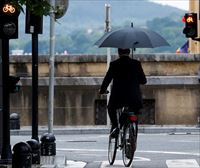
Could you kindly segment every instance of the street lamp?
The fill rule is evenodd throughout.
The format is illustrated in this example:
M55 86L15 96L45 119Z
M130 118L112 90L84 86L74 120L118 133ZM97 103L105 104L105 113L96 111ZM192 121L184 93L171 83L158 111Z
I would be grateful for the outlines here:
M66 12L68 8L68 0L48 0L52 8L49 14L50 14L50 41L49 39L50 45L49 65L49 90L48 109L48 133L46 133L42 136L41 141L45 141L43 142L43 146L50 152L43 152L42 155L45 156L51 156L56 154L56 146L55 141L56 139L53 133L53 125L54 105L54 70L55 50L55 19L61 18ZM49 143L45 140L53 140L51 141L53 142ZM53 143L53 147L52 145Z
M54 142L56 140L54 135L53 132L53 125L54 107L54 69L55 51L55 19L58 19L62 17L66 12L68 8L68 0L50 0L49 3L51 5L52 9L50 12L50 47L49 66L49 90L48 109L48 133L43 135L43 138L41 139L51 139L54 141L50 143L47 143L45 146L50 149L50 155L52 155L56 154L56 146ZM53 147L50 145L53 144ZM46 142L46 141L44 142L45 144Z
M66 12L68 8L68 0L50 0L50 4L53 8L57 10L51 10L50 15L50 49L49 66L49 95L48 112L48 131L49 133L53 133L53 124L54 102L54 69L55 51L55 19L61 18Z
M65 14L67 11L69 4L69 0L47 0L47 1L50 5L52 8L52 10L50 12L50 18L52 13L56 16L53 16L56 18L54 19L58 19L65 15Z
M68 0L55 0L55 12L56 10L55 14L55 18L58 19L65 15L65 13L66 13L68 8L69 2Z

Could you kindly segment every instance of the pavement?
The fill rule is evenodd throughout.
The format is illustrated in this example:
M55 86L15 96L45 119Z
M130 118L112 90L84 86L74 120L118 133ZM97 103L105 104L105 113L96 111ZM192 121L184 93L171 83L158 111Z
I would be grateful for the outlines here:
M139 133L153 134L164 133L172 134L177 133L199 133L200 131L200 126L194 125L139 125ZM108 134L111 127L103 125L97 126L91 125L93 126L54 126L53 131L54 135L71 134ZM11 130L10 134L13 135L31 135L31 130L33 129L29 126L24 126L19 129L13 130ZM38 129L38 134L41 135L48 132L48 128L45 126L39 126Z
M150 134L161 134L165 133L170 134L200 134L200 127L196 125L139 125L139 133ZM83 168L86 164L85 162L77 161L67 160L66 156L61 155L58 155L54 156L41 156L41 164L39 165L34 165L31 167L36 168ZM108 134L111 127L99 125L101 126L55 126L53 130L54 135L73 134ZM11 130L10 134L13 136L21 135L31 135L31 132L32 128L27 126L24 126L17 130ZM48 132L48 128L45 126L39 126L38 130L38 134L41 135Z

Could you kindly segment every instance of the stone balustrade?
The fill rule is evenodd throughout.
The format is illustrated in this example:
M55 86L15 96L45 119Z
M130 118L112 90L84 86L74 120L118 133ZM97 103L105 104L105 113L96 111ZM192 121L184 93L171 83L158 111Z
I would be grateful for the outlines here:
M142 86L143 97L145 102L149 102L151 103L144 107L142 121L143 123L154 124L196 124L200 109L200 87L197 74L200 66L200 55L184 54L180 55L174 54L137 54L133 57L141 61L148 81L146 86ZM95 125L99 119L95 106L96 100L100 100L98 93L99 88L106 72L106 55L73 55L59 56L59 55L55 57L55 76L54 123L56 125ZM30 56L10 56L10 74L21 76L22 89L19 93L11 95L11 111L20 113L21 123L23 125L30 125L31 119L31 69L32 64ZM39 93L38 97L39 103L39 124L43 126L47 124L49 73L48 60L48 56L39 56ZM116 56L112 56L112 61L118 57ZM152 118L148 121L144 118Z

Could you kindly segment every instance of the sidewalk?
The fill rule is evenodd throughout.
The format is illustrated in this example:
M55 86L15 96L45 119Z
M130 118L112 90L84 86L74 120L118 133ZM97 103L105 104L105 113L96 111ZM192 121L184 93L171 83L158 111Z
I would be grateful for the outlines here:
M181 133L189 133L187 134L194 133L200 133L200 127L198 127L195 125L191 126L193 125L188 126L186 125L139 125L139 133L154 134L166 133L170 134ZM108 134L110 129L109 127L105 126L95 126L91 125L93 126L55 126L53 130L54 134L56 135L69 134ZM17 130L11 130L10 134L13 135L30 135L32 130L32 128L28 126L24 126ZM45 126L39 126L38 131L39 129L38 134L43 135L41 134L46 133L48 132L48 128Z

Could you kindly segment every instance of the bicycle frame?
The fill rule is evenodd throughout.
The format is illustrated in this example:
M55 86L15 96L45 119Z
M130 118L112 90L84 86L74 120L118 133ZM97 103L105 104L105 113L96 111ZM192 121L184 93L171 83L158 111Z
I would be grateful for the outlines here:
M117 137L113 138L110 135L109 138L109 143L108 154L109 162L111 165L113 164L115 160L116 154L117 149L120 148L121 151L122 149L122 156L124 164L127 167L131 165L134 155L134 153L136 149L137 138L138 128L138 119L137 114L136 116L134 112L129 111L127 107L123 107L123 108L117 110L118 128L120 129L119 134Z
M117 109L117 113L118 125L119 123L118 127L120 128L119 134L120 132L120 136L118 137L122 137L120 139L124 138L123 137L123 127L127 127L128 124L132 123L136 123L137 126L138 122L138 116L134 113L136 112L132 112L128 110L128 107L122 107L124 108ZM121 144L123 144L122 140L120 140ZM117 145L120 146L120 144Z

